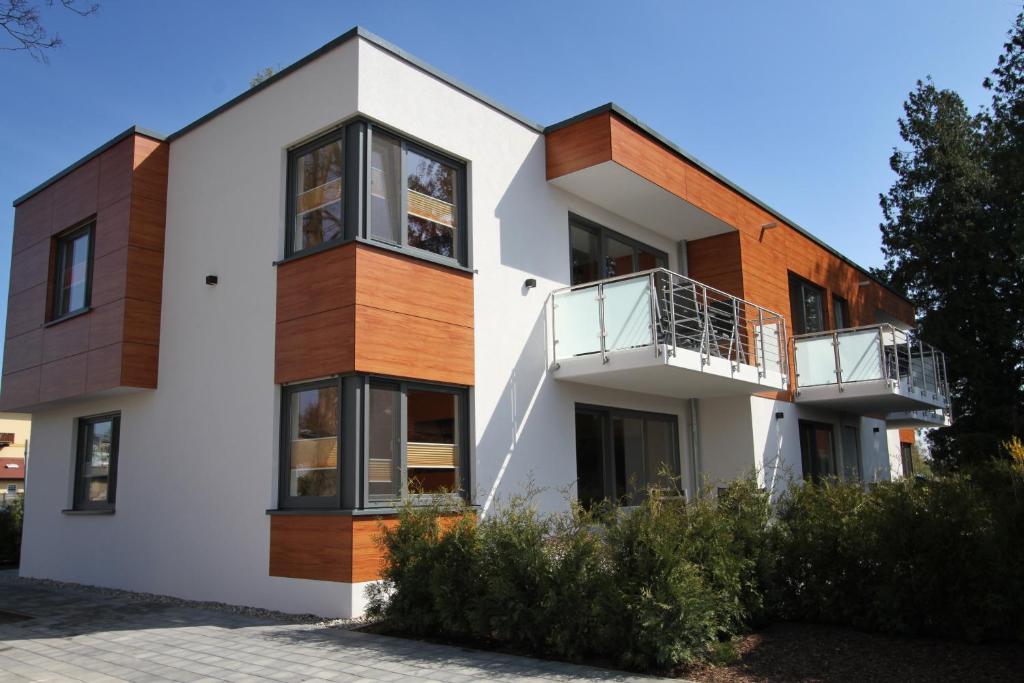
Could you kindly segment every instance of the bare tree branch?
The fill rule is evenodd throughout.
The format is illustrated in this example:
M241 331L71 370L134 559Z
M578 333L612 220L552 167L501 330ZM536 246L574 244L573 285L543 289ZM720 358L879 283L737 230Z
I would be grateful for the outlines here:
M0 37L6 36L9 44L0 44L0 51L25 51L36 60L42 63L48 63L47 51L61 46L63 42L59 35L50 36L42 23L39 10L42 5L51 8L55 5L54 0L43 0L41 4L30 0L0 0ZM83 17L97 13L99 4L83 4L76 0L57 0L61 7Z

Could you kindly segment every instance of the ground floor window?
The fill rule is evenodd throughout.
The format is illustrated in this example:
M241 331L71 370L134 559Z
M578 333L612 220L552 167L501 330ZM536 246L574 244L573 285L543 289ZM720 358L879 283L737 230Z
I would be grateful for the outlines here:
M115 413L78 419L78 427L76 457L76 474L74 490L74 509L78 510L113 509L115 500L117 463L118 456L120 415Z
M862 472L860 442L860 431L857 426L849 425L843 425L842 430L842 474L845 482L860 482L862 478Z
M913 470L913 443L900 442L900 447L902 467L904 477L912 477L914 473Z
M799 420L799 427L803 474L805 480L817 482L827 477L836 477L838 473L834 435L834 430L832 424L803 420Z
M678 491L679 462L678 435L678 421L676 416L591 406L577 405L576 412L577 489L580 502L587 507L606 498L622 505L638 504L651 489Z
M280 507L293 508L339 507L345 509L388 506L410 495L448 493L465 495L469 488L468 425L468 392L464 388L355 375L320 382L283 387Z

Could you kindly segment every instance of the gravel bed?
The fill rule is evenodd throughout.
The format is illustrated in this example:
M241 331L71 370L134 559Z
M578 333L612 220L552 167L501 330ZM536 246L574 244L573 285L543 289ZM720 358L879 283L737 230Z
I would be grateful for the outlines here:
M32 585L55 590L79 592L132 602L138 602L220 612L247 616L257 619L285 622L292 624L301 624L316 628L336 628L353 630L364 627L371 622L365 618L345 619L329 619L313 614L294 614L273 610L209 601L199 601L158 594L140 592L39 578L21 577L11 574L0 574L0 585L7 583L18 583L24 585Z

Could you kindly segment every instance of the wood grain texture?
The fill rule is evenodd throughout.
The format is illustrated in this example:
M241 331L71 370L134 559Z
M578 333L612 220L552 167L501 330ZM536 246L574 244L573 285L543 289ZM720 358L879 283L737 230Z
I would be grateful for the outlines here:
M8 301L7 342L0 402L1 410L24 410L45 402L118 387L156 387L162 279L168 145L139 135L128 137L19 204L16 209L12 265L12 286ZM95 219L90 310L84 314L48 325L54 238L66 230Z
M473 282L471 274L361 243L351 243L278 265L275 379L278 383L294 382L355 371L428 381L446 382L470 386L473 382Z
M554 131L546 135L545 146L547 176L549 180L587 167L605 162L612 158L612 145L610 125L610 115L606 112Z
M916 431L912 428L900 428L899 431L899 439L901 443L907 443L912 444L916 442Z

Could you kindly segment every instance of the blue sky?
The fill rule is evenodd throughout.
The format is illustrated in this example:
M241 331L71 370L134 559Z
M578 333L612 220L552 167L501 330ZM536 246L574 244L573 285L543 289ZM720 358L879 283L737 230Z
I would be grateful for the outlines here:
M896 121L914 80L931 75L939 86L957 90L974 110L990 99L980 84L994 65L1019 4L1005 0L819 2L772 1L558 2L290 2L230 1L140 2L102 0L99 14L85 19L51 8L43 18L66 41L45 66L20 53L0 52L0 318L4 320L14 211L9 202L132 124L169 134L244 90L258 69L290 64L355 25L361 25L532 120L551 124L611 100L864 266L881 264L878 195L892 183L887 157L899 142Z

